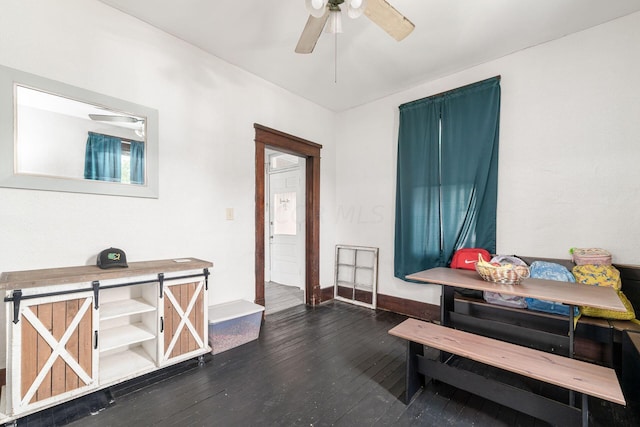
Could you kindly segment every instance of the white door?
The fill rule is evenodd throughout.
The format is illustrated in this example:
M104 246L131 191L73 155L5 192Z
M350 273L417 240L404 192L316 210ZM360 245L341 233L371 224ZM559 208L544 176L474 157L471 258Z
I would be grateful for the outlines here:
M296 286L304 290L303 268L304 264L304 193L301 178L300 167L279 172L273 170L269 175L269 246L270 260L269 265L271 281L285 285Z

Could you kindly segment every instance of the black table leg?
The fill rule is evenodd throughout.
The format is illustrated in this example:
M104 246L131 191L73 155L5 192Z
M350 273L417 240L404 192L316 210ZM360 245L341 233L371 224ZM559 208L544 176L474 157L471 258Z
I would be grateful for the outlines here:
M574 323L574 305L569 305L569 311L570 309L569 316L569 357L574 359L574 334L575 330ZM575 395L574 391L570 390L569 393L569 404L571 407L575 407ZM584 409L583 412L584 415Z
M450 314L454 309L454 293L455 291L453 287L445 285L441 285L441 326L451 326L451 321ZM451 355L447 353L440 351L440 362L445 363L449 359Z
M442 326L450 326L451 322L449 313L454 310L454 288L450 286L441 285L441 316L440 320Z
M588 395L583 393L582 396L582 409L581 407L582 415L582 426L584 427L588 427L589 410L588 407Z

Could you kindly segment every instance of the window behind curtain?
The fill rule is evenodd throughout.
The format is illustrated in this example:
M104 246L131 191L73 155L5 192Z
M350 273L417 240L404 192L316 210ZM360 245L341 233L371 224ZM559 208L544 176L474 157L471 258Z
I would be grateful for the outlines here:
M394 275L402 280L408 274L434 267L448 265L454 250L463 247L482 247L495 252L500 95L499 76L431 97L401 105L398 147Z

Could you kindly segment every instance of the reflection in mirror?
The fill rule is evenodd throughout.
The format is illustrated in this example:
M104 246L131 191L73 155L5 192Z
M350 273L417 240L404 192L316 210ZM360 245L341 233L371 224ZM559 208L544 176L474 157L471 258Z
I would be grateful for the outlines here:
M0 65L0 186L18 188L158 198L158 114L157 110L75 87Z
M88 179L144 185L144 150L145 118L133 115L116 114L86 103L62 97L16 84L16 173L40 175L78 179Z

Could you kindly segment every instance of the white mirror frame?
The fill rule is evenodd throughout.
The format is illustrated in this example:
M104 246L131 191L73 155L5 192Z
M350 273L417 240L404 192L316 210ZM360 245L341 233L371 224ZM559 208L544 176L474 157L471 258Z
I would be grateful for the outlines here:
M158 110L83 89L0 65L0 187L97 194L135 197L158 198L158 157L159 149L158 126ZM16 122L15 111L15 84L22 85L60 96L91 104L117 112L123 112L146 118L146 146L145 150L146 166L146 178L144 185L130 185L118 183L39 175L19 174L15 173L15 137L14 130Z

